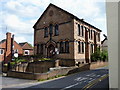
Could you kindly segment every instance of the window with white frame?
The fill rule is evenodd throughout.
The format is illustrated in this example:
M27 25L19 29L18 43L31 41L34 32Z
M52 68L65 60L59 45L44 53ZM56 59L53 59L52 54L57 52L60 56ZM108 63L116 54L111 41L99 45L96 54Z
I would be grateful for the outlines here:
M29 55L29 50L24 50L24 55Z
M0 55L3 55L4 54L4 50L2 49L0 49Z
M18 49L16 49L15 48L14 53L18 53Z

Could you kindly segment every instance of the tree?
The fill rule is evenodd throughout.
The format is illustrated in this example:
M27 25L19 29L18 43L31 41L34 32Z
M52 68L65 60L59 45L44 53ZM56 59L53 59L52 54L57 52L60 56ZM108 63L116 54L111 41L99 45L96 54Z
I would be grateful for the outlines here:
M94 62L99 61L97 60L104 61L108 60L108 52L104 50L102 51L101 52L100 48L96 48L98 49L93 53L91 55L91 61Z

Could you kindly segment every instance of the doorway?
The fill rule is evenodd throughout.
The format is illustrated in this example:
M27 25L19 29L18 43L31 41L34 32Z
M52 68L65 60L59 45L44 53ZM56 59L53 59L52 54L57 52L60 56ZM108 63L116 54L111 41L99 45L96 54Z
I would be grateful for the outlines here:
M51 58L52 57L55 55L55 47L51 44L50 44L47 49L47 57Z

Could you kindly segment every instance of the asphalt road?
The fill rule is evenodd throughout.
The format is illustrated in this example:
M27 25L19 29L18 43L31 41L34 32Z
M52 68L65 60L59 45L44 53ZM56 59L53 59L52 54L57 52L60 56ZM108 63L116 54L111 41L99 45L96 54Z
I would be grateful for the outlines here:
M39 82L28 84L19 85L19 84L15 86L11 87L12 88L20 88L18 89L22 88L21 90L40 88L43 90L46 89L53 89L53 88L57 90L66 90L70 89L68 90L75 88L86 90L88 88L95 88L108 89L109 86L108 81L108 69L95 69L97 70L93 70L81 72L74 74L68 76L53 80L51 80L43 82Z

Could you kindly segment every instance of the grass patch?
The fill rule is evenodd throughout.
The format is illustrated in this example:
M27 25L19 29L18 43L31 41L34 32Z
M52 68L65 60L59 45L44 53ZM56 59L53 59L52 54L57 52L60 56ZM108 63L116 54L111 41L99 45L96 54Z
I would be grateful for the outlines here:
M41 61L47 60L51 60L53 59L47 58L40 58Z

